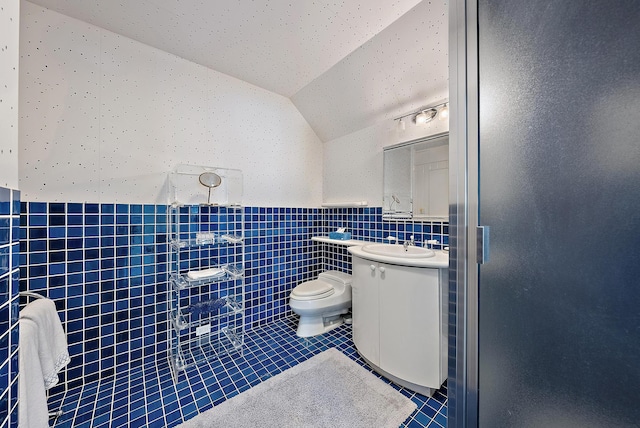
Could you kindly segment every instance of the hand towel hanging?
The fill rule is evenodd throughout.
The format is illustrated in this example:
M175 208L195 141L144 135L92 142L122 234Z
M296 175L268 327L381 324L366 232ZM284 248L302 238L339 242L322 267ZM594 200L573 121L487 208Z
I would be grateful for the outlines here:
M46 389L50 389L58 383L58 374L62 368L70 362L66 337L54 303L52 300L44 298L35 300L26 306L20 312L20 319L28 319L34 322L38 328L38 337L39 355Z

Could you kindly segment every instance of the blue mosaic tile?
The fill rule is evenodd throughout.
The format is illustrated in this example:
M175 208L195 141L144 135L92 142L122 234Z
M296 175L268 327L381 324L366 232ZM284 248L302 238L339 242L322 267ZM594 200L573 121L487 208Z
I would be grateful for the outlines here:
M0 215L7 216L12 213L12 204L13 200L11 192L11 189L0 187Z
M21 289L40 290L56 301L62 318L70 321L68 334L72 339L73 358L69 371L69 382L81 382L89 378L127 371L148 361L160 361L166 357L167 347L166 315L168 210L165 205L115 204L41 203L20 203L19 231L21 255L18 259L23 277L19 281ZM381 208L335 209L276 207L244 207L245 221L242 226L230 213L207 207L182 207L179 214L189 224L179 232L186 234L202 231L223 231L245 227L245 321L248 329L257 328L292 315L287 303L288 293L300 282L316 276L320 270L337 269L350 272L350 257L344 247L312 244L311 236L325 235L339 225L352 231L354 238L380 241L391 232L401 240L414 233L418 242L437 238L442 246L448 244L448 225L425 222L382 221ZM251 378L239 380L240 388L248 387L260 377L254 374ZM200 266L208 266L206 250L196 257ZM100 328L101 341L96 346L94 328ZM286 365L291 363L285 359L277 363Z
M29 202L28 205L28 212L31 213L47 213L47 204L43 202ZM21 205L21 210L22 208L22 203Z
M20 191L16 190L12 190L12 207L11 212L12 216L19 216L21 211L21 204Z
M345 325L327 334L306 340L295 337L295 319L284 319L256 329L246 336L247 347L243 355L204 363L184 374L176 385L173 381L166 359L157 363L153 362L119 373L108 379L100 379L59 394L49 401L52 405L63 410L63 414L55 423L55 427L109 426L116 427L172 427L229 399L271 377L331 347L335 347L364 367L365 363L360 359L350 339L351 335L350 327ZM420 395L392 384L396 389L419 406L400 427L446 427L446 383L432 398Z
M3 426L12 427L17 426L18 387L17 388L18 366L17 353L19 332L18 319L19 301L18 294L20 278L20 261L27 259L21 257L19 240L20 236L19 228L22 221L19 212L21 205L19 192L10 189L0 188L0 422Z

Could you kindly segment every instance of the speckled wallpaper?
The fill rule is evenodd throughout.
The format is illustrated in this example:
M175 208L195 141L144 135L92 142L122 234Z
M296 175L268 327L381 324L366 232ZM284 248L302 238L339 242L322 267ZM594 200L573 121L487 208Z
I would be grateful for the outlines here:
M0 4L0 187L18 189L18 117L19 37L20 0L3 0Z
M20 4L19 0L1 0L0 5L0 428L13 428L18 426L18 344L19 340L18 311L18 290L19 272L18 268L19 246L19 203L20 193L16 190L18 185L18 87L19 73L18 62Z
M404 130L398 129L397 122L391 120L380 123L336 139L324 143L323 201L330 203L352 202L366 200L370 206L382 206L383 190L383 147L449 131L449 120L436 120L419 127L409 122Z
M135 41L23 1L20 48L20 186L23 201L61 201L127 203L161 203L165 201L165 176L178 163L242 169L244 174L244 205L319 206L322 198L322 143L289 99Z

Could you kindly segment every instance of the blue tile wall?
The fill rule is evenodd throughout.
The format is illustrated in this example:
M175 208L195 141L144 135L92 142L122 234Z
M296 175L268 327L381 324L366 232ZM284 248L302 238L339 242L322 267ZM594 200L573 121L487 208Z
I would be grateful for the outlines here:
M245 207L245 228L246 244L245 265L246 287L245 295L246 303L246 318L253 327L267 323L291 314L288 304L288 294L296 285L317 275L320 267L316 246L311 242L311 237L322 234L322 210L316 208Z
M416 245L422 245L429 240L435 240L439 243L432 246L438 250L449 245L449 226L447 222L423 220L401 219L382 219L382 207L367 207L365 208L335 208L325 209L323 215L323 226L321 235L326 235L340 227L344 227L347 231L352 233L352 239L380 242L390 242L385 238L392 236L396 238L396 242L402 243L413 236ZM344 245L321 243L317 244L321 270L339 270L344 272L351 273L351 256Z
M347 231L352 233L352 239L381 242L390 235L394 237L400 242L407 240L413 235L417 245L421 245L428 240L436 240L440 243L434 247L440 249L449 244L448 237L448 222L414 219L383 219L381 207L366 207L364 208L332 208L324 210L324 234L328 235L329 231L334 231L339 227L345 227Z
M54 300L66 330L72 361L61 375L61 387L98 379L157 359L167 349L166 320L167 246L167 207L162 205L52 203L30 202L21 204L20 231L20 288L41 293Z
M18 350L19 330L18 326L19 304L18 290L19 282L19 250L20 192L0 187L0 427L17 427L18 423L17 415L18 403Z
M20 289L40 292L55 301L67 333L72 361L61 377L60 390L103 378L167 357L168 344L167 323L168 235L168 208L163 205L22 202L13 205L14 211L20 208ZM288 305L288 294L297 284L314 277L322 270L333 269L351 272L351 259L345 247L311 242L311 236L325 235L339 227L346 227L354 239L382 242L390 233L402 242L412 234L417 242L436 238L443 245L448 245L448 223L399 220L383 221L381 207L343 208L244 207L245 258L245 324L250 329L292 315ZM199 231L222 230L229 219L223 211L208 211L208 207L189 207L184 213ZM9 223L0 221L0 258L11 245L5 243ZM14 232L19 220L11 217ZM198 263L205 267L208 263L205 256Z

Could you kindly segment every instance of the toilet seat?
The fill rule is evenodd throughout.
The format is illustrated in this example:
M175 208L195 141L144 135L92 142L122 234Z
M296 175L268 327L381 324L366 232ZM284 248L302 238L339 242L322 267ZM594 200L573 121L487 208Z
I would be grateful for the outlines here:
M291 297L297 300L314 300L328 297L334 294L335 292L334 288L326 282L319 280L314 280L312 281L304 282L293 289L291 293Z

